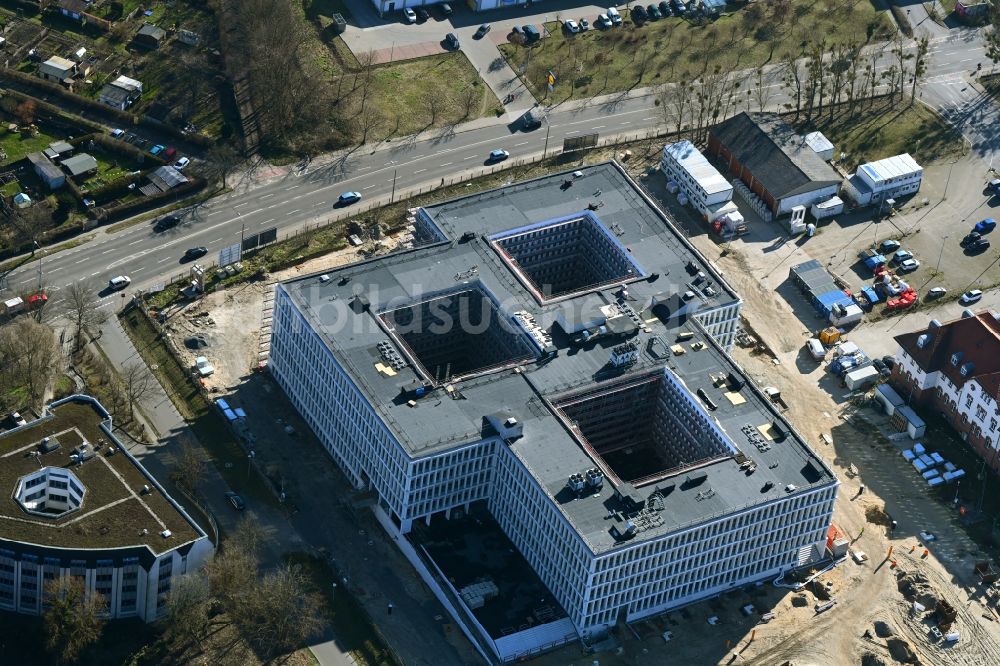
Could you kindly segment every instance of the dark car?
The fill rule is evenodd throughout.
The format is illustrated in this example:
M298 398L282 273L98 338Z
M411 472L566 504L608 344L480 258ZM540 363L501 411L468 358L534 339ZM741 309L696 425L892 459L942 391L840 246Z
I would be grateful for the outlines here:
M524 24L522 28L526 43L531 43L537 41L541 36L539 32L534 25L528 24Z
M637 5L631 9L631 15L634 21L642 22L648 19L645 9L641 5Z
M541 119L530 111L527 111L522 118L522 128L526 131L536 129L541 126Z
M430 16L428 11L423 7L419 7L415 9L418 22L424 22L428 20Z
M964 237L961 242L961 246L966 246L973 243L981 238L981 233L974 231Z
M224 497L225 496L228 502L232 505L235 510L240 511L244 510L246 505L243 499L235 492L230 491L225 493Z
M891 370L895 367L896 361L894 357L889 355L882 357L882 361L885 366L886 367Z
M449 3L445 3L440 6L441 12L444 17L447 17L453 14L453 11Z
M474 39L480 39L488 33L491 29L491 25L489 23L485 23L480 25L478 29L474 35Z
M163 231L177 226L180 222L180 218L176 215L167 215L156 222L154 226L154 231Z
M458 50L460 46L459 41L457 37L454 33L448 33L444 40L446 47L452 50Z
M988 218L978 222L975 226L973 230L981 234L988 233L992 231L996 228L996 221L992 218Z
M675 11L678 15L682 15L686 12L686 7L684 3L680 0L671 0L671 3Z
M980 238L975 241L967 245L967 250L974 253L977 252L982 252L990 247L990 241L984 238Z
M663 17L668 17L672 15L672 12L668 3L664 0L658 3L658 7Z
M654 21L660 19L661 15L656 5L651 4L647 6L646 10L650 20Z
M208 252L207 248L203 246L200 246L187 249L184 254L184 260L192 260L198 258L207 254Z
M872 360L872 366L881 373L882 371L886 369L886 365L882 359L877 358Z

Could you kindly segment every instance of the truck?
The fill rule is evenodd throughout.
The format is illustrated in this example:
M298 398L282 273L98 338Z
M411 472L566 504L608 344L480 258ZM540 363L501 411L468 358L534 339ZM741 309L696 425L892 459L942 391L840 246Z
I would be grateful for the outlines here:
M854 391L868 390L879 378L879 373L877 369L872 366L867 366L846 373L844 377L845 384L849 390Z
M23 299L19 297L14 297L3 302L2 310L3 314L12 315L24 309L25 304Z

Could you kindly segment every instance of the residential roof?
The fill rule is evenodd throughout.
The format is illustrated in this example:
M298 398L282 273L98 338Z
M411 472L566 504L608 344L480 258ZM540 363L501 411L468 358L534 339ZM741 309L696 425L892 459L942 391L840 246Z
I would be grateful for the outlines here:
M97 160L92 156L86 153L80 153L61 161L62 166L73 176L77 176L85 174L95 170L98 168Z
M806 143L814 152L818 153L833 150L834 146L820 131L815 131L808 134L804 137Z
M878 184L889 179L903 177L922 172L922 167L907 153L864 164L859 167L859 171L864 171L874 184Z
M58 56L52 56L41 64L51 68L63 70L71 70L75 65L75 63L65 58Z
M137 32L137 36L149 37L157 41L162 40L167 34L165 30L153 24L144 24Z
M113 81L107 84L131 92L137 91L142 92L142 83L135 79L122 75L120 75Z
M150 181L157 186L160 191L166 191L181 184L186 183L189 179L173 166L166 165L158 168L148 175Z
M113 84L106 84L101 89L99 97L102 102L107 103L112 103L118 106L126 102L131 98L132 94L129 90L125 89Z
M72 152L74 148L71 144L65 141L59 141L51 142L48 147L54 151L55 153L60 154L68 152Z
M783 198L839 183L841 178L807 143L805 138L798 134L775 114L742 112L714 126L711 131L741 164L752 172L754 176L774 198Z
M30 153L26 156L28 160L43 177L48 180L57 180L65 177L62 171L55 165L41 152Z
M666 145L663 150L664 154L670 155L709 195L721 192L730 191L734 188L689 140L684 140Z
M613 387L622 382L659 377L675 378L692 393L702 390L719 404L707 417L727 435L734 450L742 449L759 464L755 473L747 475L732 455L705 464L706 483L695 490L667 490L662 524L635 537L641 541L724 512L785 496L788 483L802 490L837 481L741 370L689 318L697 311L738 303L739 297L618 165L612 162L583 168L581 177L560 173L475 194L411 212L436 226L444 240L360 263L279 284L295 302L390 431L413 458L420 458L489 437L483 417L503 411L523 425L523 435L508 444L594 551L612 549L618 543L609 532L608 511L625 510L623 496L646 496L657 488L621 482L614 492L568 500L565 491L568 476L600 464L557 412L552 403L574 392ZM413 406L400 399L401 388L427 377L408 362L388 373L378 370L386 348L406 353L387 332L378 315L384 310L430 299L435 294L478 287L493 297L507 320L514 312L527 311L544 331L550 331L556 356L544 361L521 357L514 366L439 384ZM572 347L556 321L587 323L598 306L614 307L621 295L618 285L598 287L555 302L539 300L499 256L488 235L522 229L531 234L543 222L580 216L589 208L646 277L628 282L627 302L634 308L640 331L632 338L642 349L634 366L622 374L608 373L609 354L623 339ZM774 422L793 435L763 452L751 445L744 427L766 427ZM710 375L740 377L744 386L728 399ZM684 332L683 353L669 352ZM361 294L368 309L354 307Z
M54 548L77 549L104 549L144 546L157 555L206 535L131 454L121 446L110 430L111 419L95 400L85 396L75 396L50 405L44 417L0 435L0 539ZM39 472L42 467L63 468L73 473L85 490L81 507L56 519L28 513L13 496L21 477ZM70 457L76 447L85 441L95 449L94 456L82 464L76 464ZM45 436L57 440L59 447L36 458L30 452L38 450ZM170 537L160 535L165 530L170 530Z
M1000 322L995 314L985 311L973 316L967 316L944 323L939 323L934 320L925 328L896 336L895 340L925 373L941 372L960 388L967 381L975 379L986 389L990 389L992 395L997 396L998 380L1000 373ZM953 357L956 353L961 355L956 358L957 364L953 363ZM924 342L920 343L921 337L926 335ZM961 374L964 366L967 374Z
M88 9L88 5L82 0L59 0L58 6L77 13L86 12Z

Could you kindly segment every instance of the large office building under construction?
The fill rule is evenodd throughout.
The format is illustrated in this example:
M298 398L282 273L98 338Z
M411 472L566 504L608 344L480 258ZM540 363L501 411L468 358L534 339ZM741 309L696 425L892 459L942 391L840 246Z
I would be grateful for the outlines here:
M410 212L416 247L276 285L270 370L354 485L374 502L374 511L487 660L509 661L574 638L597 639L619 621L633 621L771 577L821 558L839 482L727 353L736 336L741 300L723 279L616 163L525 181ZM444 539L475 512L499 528L553 601L524 620L498 617L508 581L470 574L465 587L423 540L432 529Z

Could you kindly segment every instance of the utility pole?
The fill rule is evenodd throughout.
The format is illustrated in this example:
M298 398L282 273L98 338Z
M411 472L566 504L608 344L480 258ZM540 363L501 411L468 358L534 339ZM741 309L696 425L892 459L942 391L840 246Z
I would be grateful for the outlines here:
M944 235L942 241L941 248L939 252L939 255L935 272L939 272L940 265L944 247L946 242L949 237L948 235Z
M546 116L546 131L545 142L543 152L543 159L547 153L547 148L549 140L549 135L551 126L548 122Z
M38 279L38 291L40 292L42 288L42 263L43 253L40 252L40 247L37 241L33 241L33 246L39 251L37 271Z
M244 239L245 231L245 222L241 226L241 238L239 252L239 256L241 260L243 256Z
M394 203L394 195L396 183L397 174L397 170L395 168L393 177L392 188L390 199L390 203Z

